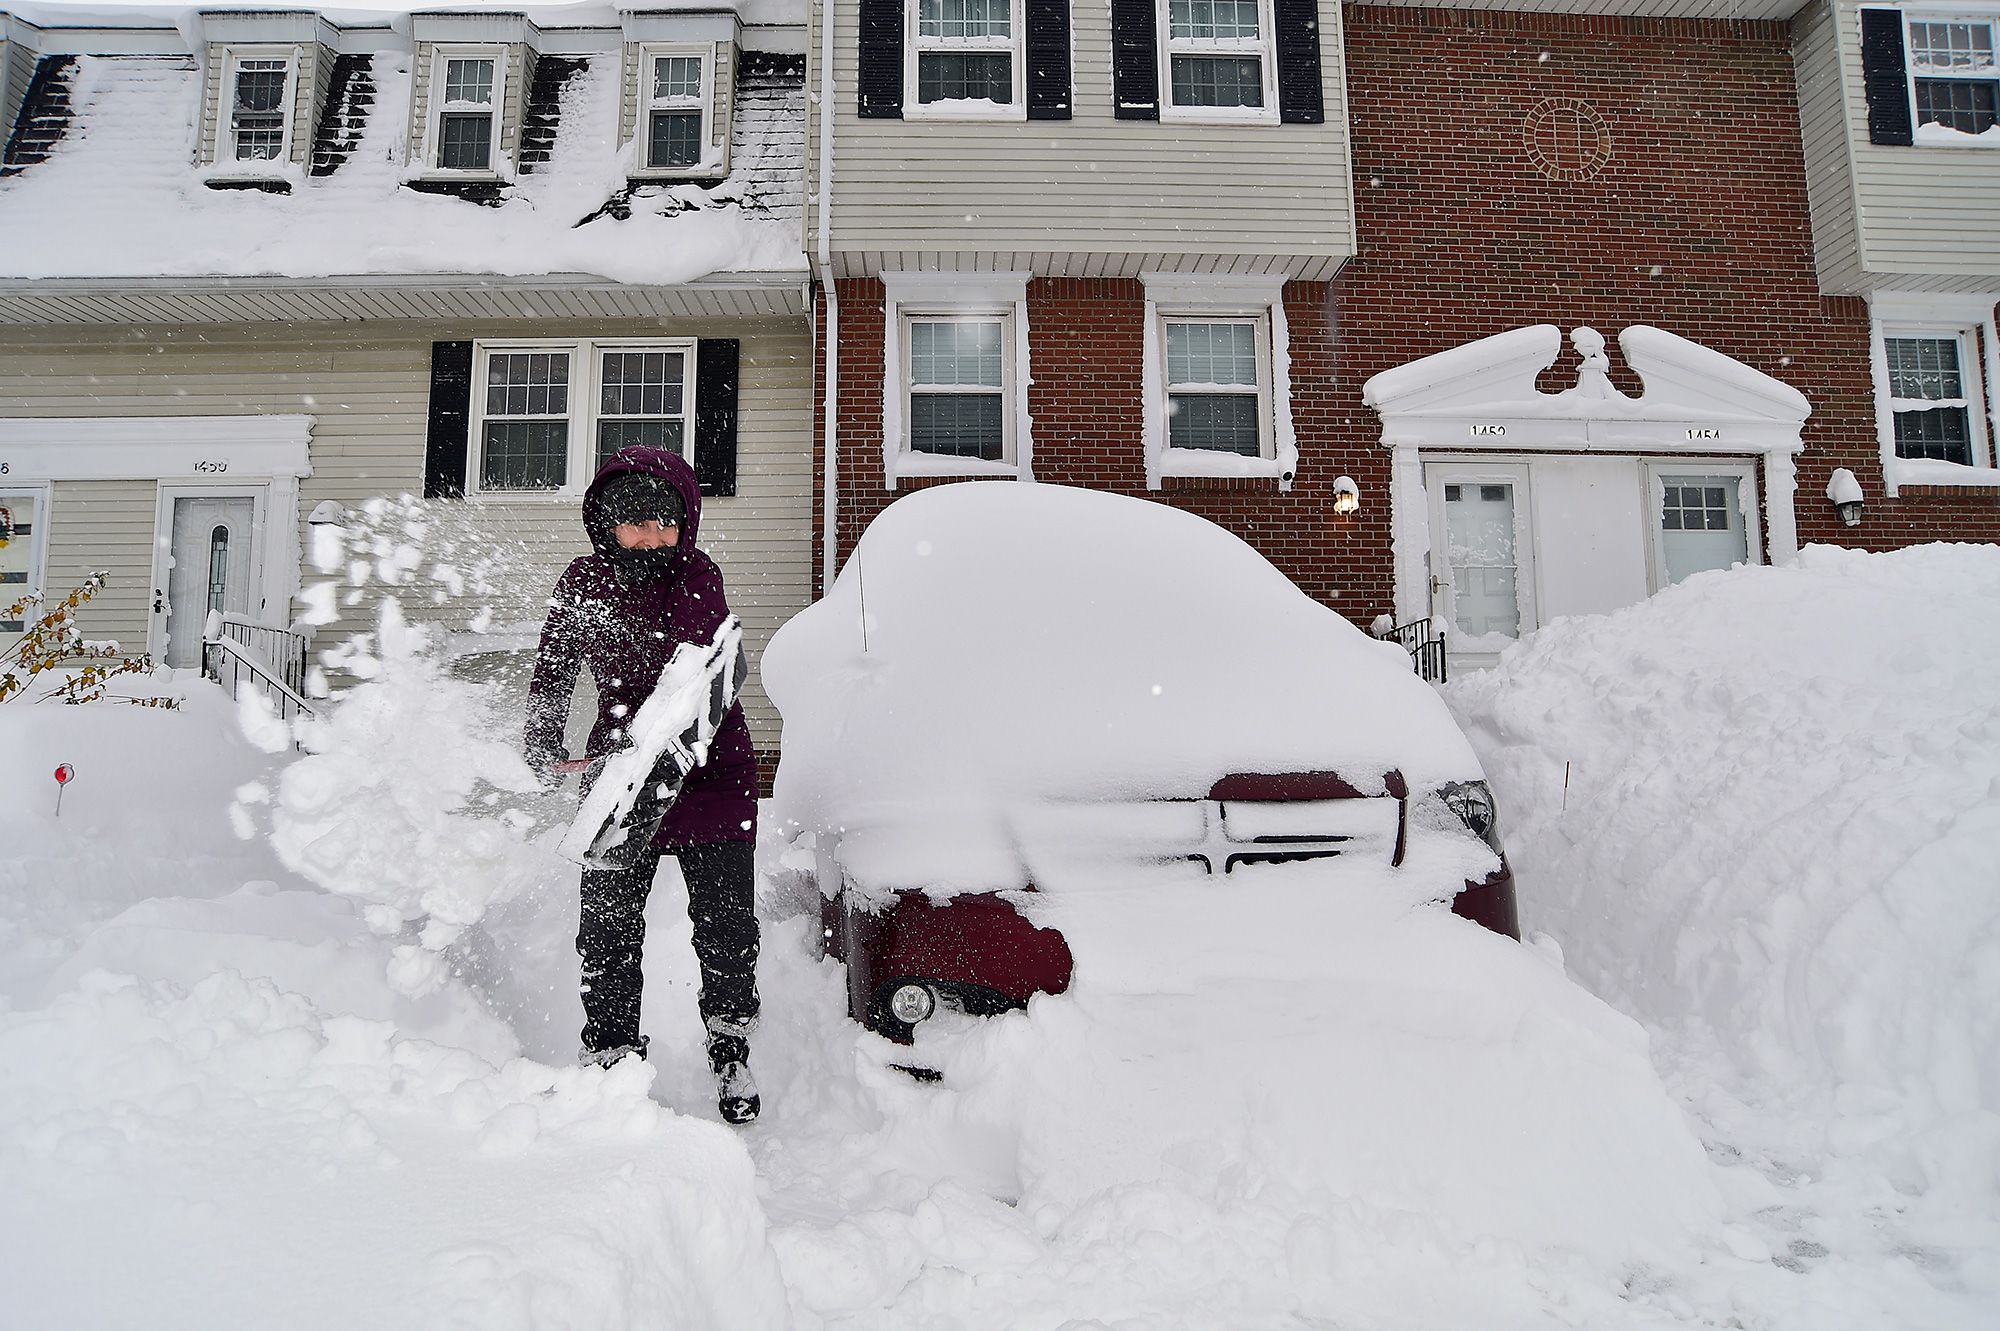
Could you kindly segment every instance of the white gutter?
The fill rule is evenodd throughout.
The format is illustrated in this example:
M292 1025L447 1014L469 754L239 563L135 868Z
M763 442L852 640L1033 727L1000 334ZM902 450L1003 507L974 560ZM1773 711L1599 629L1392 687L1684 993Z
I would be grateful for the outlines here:
M821 50L820 55L818 225L816 268L825 305L823 407L823 436L824 440L822 596L831 588L838 569L837 431L839 306L831 270L830 224L834 158L831 128L835 110L833 72L834 48L832 0L821 0Z

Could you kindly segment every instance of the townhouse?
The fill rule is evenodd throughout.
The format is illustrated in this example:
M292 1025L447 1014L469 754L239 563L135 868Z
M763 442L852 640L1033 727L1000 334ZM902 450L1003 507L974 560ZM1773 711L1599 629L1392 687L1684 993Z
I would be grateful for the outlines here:
M463 646L502 673L519 667L556 573L586 547L577 502L600 457L629 442L682 448L703 481L704 543L721 561L754 645L808 600L810 348L800 231L804 105L802 25L747 23L730 9L467 11L334 21L316 10L136 12L69 25L64 10L22 7L0 19L0 59L12 112L0 196L0 491L17 537L0 553L14 582L61 591L92 567L112 571L89 631L176 666L194 665L209 609L281 629L299 612L294 596L328 577L310 561L315 523L349 524L372 497L428 496L422 540L394 525L335 575L346 587L323 644L367 627L382 580L417 575L402 595L411 613L485 630ZM747 698L761 747L776 745L776 717L756 690Z
M1454 661L1474 666L1552 617L1625 605L1705 568L1782 558L1812 540L1881 550L1932 539L2000 540L1994 309L2000 294L1999 0L1400 0L806 0L802 5L690 2L654 9L441 11L339 24L315 11L212 11L73 26L27 3L0 17L0 102L12 127L0 182L0 478L16 530L3 575L41 586L110 564L106 631L174 659L173 608L243 594L215 571L249 560L257 614L282 623L314 514L408 488L463 540L511 552L487 651L521 648L545 578L577 548L575 501L599 447L642 437L687 447L714 498L708 530L759 637L824 586L872 515L909 488L969 481L1050 481L1112 488L1192 509L1245 537L1312 595L1355 620L1443 625ZM775 718L753 697L760 744L775 744Z

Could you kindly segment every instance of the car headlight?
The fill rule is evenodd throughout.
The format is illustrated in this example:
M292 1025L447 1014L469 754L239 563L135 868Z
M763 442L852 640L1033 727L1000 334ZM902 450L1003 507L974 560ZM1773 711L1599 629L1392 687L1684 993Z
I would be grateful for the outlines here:
M1439 798L1462 823L1497 853L1502 853L1497 818L1497 808L1489 786L1485 781L1447 783L1439 788Z
M913 1026L929 1018L935 1010L936 998L928 986L915 982L898 985L891 993L888 1006L895 1019L906 1025Z

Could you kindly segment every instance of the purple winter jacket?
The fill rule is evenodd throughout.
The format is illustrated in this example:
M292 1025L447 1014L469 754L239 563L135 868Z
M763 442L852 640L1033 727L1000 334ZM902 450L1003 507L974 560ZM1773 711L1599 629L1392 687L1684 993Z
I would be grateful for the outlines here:
M675 452L636 446L620 450L599 470L583 499L583 516L596 553L572 561L554 588L530 686L525 745L531 759L563 757L563 733L579 666L587 665L599 690L598 715L583 756L596 757L620 747L623 727L651 692L677 644L709 641L728 613L721 574L715 562L696 548L702 499L692 467ZM653 841L666 852L695 844L755 841L758 778L755 754L741 704L727 712L705 764L691 773ZM611 478L633 472L649 473L672 484L686 507L676 559L664 577L629 585L618 580L606 548L614 539L600 516L603 489Z

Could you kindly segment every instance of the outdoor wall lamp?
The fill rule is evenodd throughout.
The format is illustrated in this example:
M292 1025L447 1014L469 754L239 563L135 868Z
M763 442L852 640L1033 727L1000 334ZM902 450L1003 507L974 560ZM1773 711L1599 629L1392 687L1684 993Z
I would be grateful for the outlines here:
M1333 501L1332 506L1334 514L1350 514L1356 512L1360 506L1358 486L1351 476L1342 475L1335 478L1333 485Z
M1861 521L1864 508L1864 496L1861 486L1853 472L1846 468L1838 468L1830 476L1826 491L1829 499L1834 505L1844 526L1857 526Z

